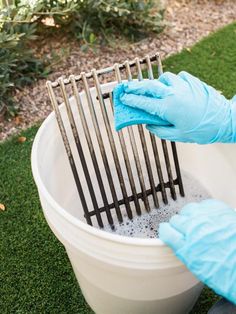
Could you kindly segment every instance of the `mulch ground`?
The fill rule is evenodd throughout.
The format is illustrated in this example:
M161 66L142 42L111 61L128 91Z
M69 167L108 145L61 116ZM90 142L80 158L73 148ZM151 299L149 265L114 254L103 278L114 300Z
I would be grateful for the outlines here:
M223 26L228 24L236 19L236 0L217 0L169 0L165 17L168 25L163 33L146 39L134 44L128 43L122 43L117 47L97 47L96 51L90 50L86 52L81 51L79 42L73 41L68 42L68 39L44 39L40 44L39 54L44 55L50 55L53 50L55 54L60 54L61 50L65 51L64 58L60 59L53 67L53 73L49 75L49 80L54 80L61 76L67 76L70 74L77 74L83 71L87 71L93 68L100 69L98 68L109 66L116 62L122 62L127 59L131 59L137 56L141 57L156 52L160 52L163 58L180 51L184 48L191 46L205 36ZM45 80L39 80L34 84L25 88L20 91L16 91L15 100L19 107L19 113L17 117L0 122L0 141L5 139L10 135L17 133L19 130L24 129L44 119L51 111L51 107L47 95L45 87Z

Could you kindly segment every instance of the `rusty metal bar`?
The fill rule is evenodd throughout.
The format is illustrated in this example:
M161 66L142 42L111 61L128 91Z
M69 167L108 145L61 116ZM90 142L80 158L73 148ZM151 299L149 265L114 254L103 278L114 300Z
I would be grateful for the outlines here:
M113 218L112 218L108 204L108 201L102 178L98 164L92 141L85 116L82 104L74 76L72 75L71 74L70 79L72 86L73 93L79 113L82 125L86 139L90 153L93 164L98 182L99 187L103 201L106 212L107 218L110 225L113 225Z
M94 124L95 131L101 154L109 185L115 207L116 212L119 222L123 222L123 217L122 217L120 208L118 202L117 196L113 180L108 161L103 141L102 142L102 137L97 119L93 105L93 101L91 96L90 91L85 73L83 72L82 71L81 75L85 92L88 104L89 110L92 118L93 126Z
M144 156L147 170L150 184L151 188L153 192L152 194L154 202L155 207L159 208L159 203L156 191L155 190L155 185L152 171L151 167L151 163L148 155L148 151L145 138L143 127L143 125L138 125L138 129L142 145L143 149ZM142 80L143 78L141 67L140 63L138 58L135 58L136 65L138 73L138 80Z
M77 149L81 162L84 173L89 190L92 201L95 211L97 220L100 227L104 227L99 210L99 209L96 197L91 180L87 165L83 151L78 132L73 115L68 97L67 95L65 86L62 78L60 78L59 81L60 86L62 94L66 108L68 117L71 127L75 142Z
M128 127L128 131L131 143L132 150L135 158L136 167L138 172L139 180L141 188L142 191L144 196L143 200L147 211L150 211L150 207L148 199L146 192L146 189L143 174L141 164L139 160L138 150L137 147L132 127ZM132 76L129 62L126 61L125 63L125 67L128 81L130 81L132 80Z
M124 136L122 130L118 132L118 135L125 163L127 172L129 179L131 190L133 194L133 200L135 205L136 213L139 215L141 215L141 210L137 195L137 192L133 175L132 170L130 163L126 145L125 143ZM110 93L110 104L113 114L114 112L112 96L112 93Z
M167 144L165 140L161 140L163 150L164 154L164 156L166 167L167 172L169 181L170 183L170 189L171 195L174 200L176 200L176 192L175 190L173 177L169 157L167 146Z
M105 103L103 99L100 84L98 78L98 76L95 69L91 70L93 77L94 80L97 93L100 106L106 129L106 130L111 148L111 149L115 163L115 165L119 180L122 193L125 203L126 211L129 218L132 219L133 216L132 213L129 201L128 202L128 197L126 188L122 172L118 156L111 128L106 110Z
M150 132L149 132L152 145L155 162L159 180L161 188L161 192L163 201L165 204L168 204L168 201L166 191L165 189L163 176L161 167L159 155L157 147L156 140L155 136ZM150 57L147 55L145 58L148 71L148 76L150 80L154 79Z
M137 169L140 186L143 194L143 201L145 206L145 210L150 211L150 207L146 191L145 183L142 170L141 163L140 163L138 151L135 139L132 127L128 127L128 132L131 144L132 151L133 151L136 168ZM120 71L117 63L114 66L116 78L119 84L121 82L121 78ZM120 132L119 130L118 134ZM127 62L126 65L127 67Z
M182 178L181 174L180 169L178 158L176 146L175 142L171 142L173 157L175 165L176 172L179 188L180 195L183 197L185 196L184 189L183 185Z
M167 150L167 145L165 140L161 140L164 154L164 157L166 165L167 172L170 184L170 189L171 195L174 200L176 200L177 196L176 195L175 187L173 181L173 177L170 163L168 149ZM163 72L163 69L160 56L159 54L156 54L156 57L158 69L158 73L159 77Z
M47 81L46 85L48 90L49 95L58 124L59 128L64 144L69 161L76 185L80 198L83 208L86 220L89 225L93 225L91 219L89 215L89 212L86 200L83 191L82 186L80 181L75 163L70 146L69 142L63 122L55 95L53 91L52 85L51 82Z

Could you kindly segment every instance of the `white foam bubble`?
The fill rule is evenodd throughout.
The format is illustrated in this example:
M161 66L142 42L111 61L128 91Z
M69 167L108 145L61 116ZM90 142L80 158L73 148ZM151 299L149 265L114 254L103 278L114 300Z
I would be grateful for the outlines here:
M185 197L178 196L177 200L175 202L168 194L168 206L162 203L159 208L154 208L148 213L144 213L140 216L136 216L131 220L125 217L123 223L119 224L118 222L114 227L114 230L108 225L102 230L114 233L125 236L143 238L154 238L158 237L159 224L163 222L168 222L171 217L176 214L181 210L183 206L190 202L198 202L202 200L210 197L208 192L198 181L188 174L183 171L182 175L185 191ZM159 197L160 200L160 193L158 193Z

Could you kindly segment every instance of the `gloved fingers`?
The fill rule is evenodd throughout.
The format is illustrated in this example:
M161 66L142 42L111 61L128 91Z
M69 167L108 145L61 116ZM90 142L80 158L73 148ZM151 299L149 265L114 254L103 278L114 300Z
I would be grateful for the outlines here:
M175 229L168 223L161 223L159 227L159 238L170 247L175 251L176 251L183 247L185 242L184 239L183 235L180 233Z
M151 97L143 96L132 94L128 94L124 93L120 98L121 102L125 105L143 110L151 114L156 115L165 120L163 117L163 112L165 104L165 101L161 99L156 99Z
M214 199L207 199L200 202L200 204L206 208L208 208L214 210L223 210L227 209L228 211L229 207L226 203L225 203L222 201ZM231 207L230 210L232 210Z
M213 212L209 209L212 208L212 205L209 206L206 202L205 205L203 200L202 202L190 203L189 203L182 208L179 214L182 216L183 216L194 219L194 218L201 217L205 215L209 215Z
M177 75L170 72L164 72L158 79L159 81L167 86L171 86L176 87L177 85L182 83L182 80Z
M219 215L229 211L233 211L228 205L221 201L220 201L213 199L208 199L197 203L190 203L184 206L180 212L180 215L185 216L192 217L207 215L207 216L214 215Z
M220 95L218 91L216 91L216 89L202 81L198 78L185 71L180 71L182 72L179 72L178 76L190 86L191 90L195 90L194 91L199 93L201 92L200 90L208 90L208 93L212 94L211 95L211 96L216 95Z
M193 85L193 83L197 83L195 84L200 85L203 83L204 84L206 83L202 82L196 77L185 71L182 71L178 73L178 76L183 80L188 83L188 84Z
M234 209L225 203L221 201L219 201L215 199L209 199L201 202L202 210L203 212L205 208L205 210L204 215L209 216L219 217L218 216L222 217L222 219L228 215L232 215L232 213L235 213Z
M157 98L161 98L161 99L166 97L169 95L173 94L173 92L171 88L166 86L167 85L163 84L157 80L145 80L141 81L135 81L127 82L123 84L124 91L125 93L138 95L149 96Z
M189 203L182 208L179 214L182 216L191 217L198 216L200 212L200 208L201 208L200 202L198 203L191 202L193 203ZM204 210L205 212L205 209Z
M166 127L153 125L146 125L147 130L148 130L158 136L159 138L169 140L174 140L176 135L175 127L174 126L170 126Z
M189 225L190 221L189 217L187 216L176 215L172 216L169 222L170 225L179 232L184 235L187 233L187 229Z
M180 71L178 74L179 77L186 81L188 81L189 79L193 79L197 78L195 77L189 73L185 71Z
M171 126L161 126L151 125L147 125L146 128L151 132L157 136L162 139L173 141L184 142L189 142L187 143L195 142L184 136L184 135L180 130L176 129L173 125Z

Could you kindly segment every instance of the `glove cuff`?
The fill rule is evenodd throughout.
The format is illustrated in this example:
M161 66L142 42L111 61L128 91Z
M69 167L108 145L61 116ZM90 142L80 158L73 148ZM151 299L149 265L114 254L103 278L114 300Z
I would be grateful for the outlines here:
M236 143L236 95L230 100L231 104L230 105L231 109L231 113L232 129L232 143Z
M211 142L232 143L236 143L236 97L235 97L230 100L225 99L225 102L223 107L228 109L225 112L225 116L222 112L222 123L217 135L213 141Z
M236 142L236 106L232 106L231 100L228 100L223 96L219 94L220 97L215 97L215 104L219 103L218 104L218 105L221 109L217 112L219 123L219 127L218 131L216 135L209 143L213 143L217 142L222 143L231 143Z

